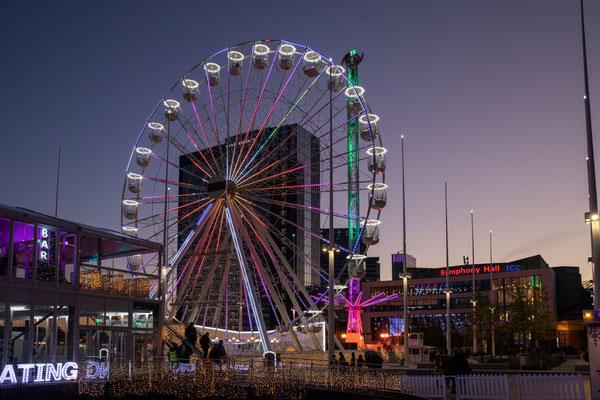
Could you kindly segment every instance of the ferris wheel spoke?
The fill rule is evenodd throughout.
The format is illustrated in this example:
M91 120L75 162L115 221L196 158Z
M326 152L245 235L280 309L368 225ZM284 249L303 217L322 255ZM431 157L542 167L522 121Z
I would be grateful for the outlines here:
M231 179L231 175L233 167L234 167L233 162L236 153L239 134L241 128L244 109L250 76L252 70L254 69L250 61L244 86L243 93L241 97L241 102L239 118L236 131L235 139L234 139L232 155L230 164L228 168L229 173L228 174L227 179ZM251 61L254 56L254 45L251 52L250 59ZM241 80L239 84L242 84Z
M225 296L226 287L226 283L227 283L226 279L222 279L219 287L217 305L213 317L212 326L218 326L219 324L222 311L223 300ZM224 277L228 276L230 272L230 268L231 264L229 263L225 265Z
M181 128L185 133L187 137L193 146L200 155L204 161L204 165L208 167L211 171L214 176L216 172L208 161L192 136L189 131L192 131L198 139L202 140L200 136L195 128L191 122L192 118L191 117L184 120L183 122L181 118L176 119L179 123ZM186 146L180 143L173 136L173 140L177 145L179 150L185 155L207 176L211 177L212 176L197 164L202 163L191 152L187 151ZM199 123L201 129L203 130L200 120L196 112L195 114ZM210 147L208 141L202 144ZM195 110L194 100L192 100L191 103Z
M231 75L229 70L230 68L228 62L228 66L227 93L227 104L225 104L225 100L222 89L221 87L221 92L223 100L223 107L226 108L226 139L224 143L225 147L226 156L225 163L225 177L227 178L229 175L229 161L230 153L229 155L230 135L230 85Z
M275 232L285 245L293 251L295 255L301 258L303 262L307 265L316 273L328 282L328 279L324 275L326 272L320 267L315 267L305 259L302 255L307 256L298 246L291 242L281 230L281 229L275 226L272 222L267 219L264 220L260 218L248 207L244 204L242 202L238 202L239 206L240 206L249 214L261 225L270 232Z
M175 185L175 186L187 188L194 189L204 192L206 187L202 187L187 183L176 181L170 180L166 180L162 178L148 176L146 175L140 175L145 179L149 179L147 180L155 181L161 183L165 183L171 185Z
M167 229L172 229L175 225L179 225L181 223L190 216L195 213L198 212L206 206L213 200L209 199L202 204L198 207L192 210L179 218L175 219L175 221L167 225ZM179 235L182 234L192 228L196 221L192 221L181 230L176 233L175 238ZM163 228L158 229L160 230L155 231L152 235L145 238L145 240L150 240L162 234L163 232ZM142 219L145 220L155 218L153 214L152 216L144 218Z
M175 168L176 169L205 182L208 183L208 180L188 170L182 168L178 165L167 160L153 153L152 156L157 159ZM212 176L208 173L202 168L192 160L190 159L195 166L200 170L207 176L211 177Z
M194 280L193 281L192 287L189 291L189 295L193 296L197 284L199 280L199 277L205 262L206 258L209 253L209 249L212 243L212 239L216 230L218 233L219 240L221 232L220 229L222 227L223 217L223 213L219 213L221 214L220 222L220 226L218 230L213 228L206 243L206 245L202 254L200 254L202 258L200 263ZM214 262L217 263L219 258L219 254L216 255ZM218 251L218 240L216 248Z
M245 191L253 192L257 191L274 190L284 190L302 188L307 188L312 187L319 188L333 186L342 186L350 184L352 182L344 181L338 182L329 182L314 184L291 185L277 186L273 186L254 188L249 188ZM362 180L357 182L360 184L363 183L372 183L372 180Z
M254 164L251 169L244 174L245 171L275 134L285 122L289 116L296 108L301 101L306 95L317 83L323 72L321 72L311 83L301 96L299 92L294 98L298 99L294 102L292 102L283 118L273 130L239 174L242 177L235 177L240 181L244 180L245 176L259 165L260 161ZM296 128L288 137L266 156L267 157L282 146L288 138L292 136L298 128ZM302 116L301 121L305 118L312 109L316 106L318 102L315 102L311 108ZM319 100L326 94L324 91ZM281 93L277 101L279 101L279 99L283 93ZM299 89L300 92L304 84ZM293 75L290 76L290 80L291 78Z
M310 121L310 119L305 122L298 125L287 137L265 156L260 158L245 175L237 179L240 183L255 176L260 174L270 168L284 160L278 160L274 163L270 164L254 174L249 177L246 176L259 165L266 160L278 150L297 132L299 128ZM284 117L284 118L273 132L273 134L278 130L289 114ZM312 108L305 113L300 122L305 118L312 109ZM316 106L316 102L313 106L313 108Z
M282 89L279 90L277 97L275 101L257 134L255 137L241 163L241 165L244 165L245 161L253 148L257 140L261 135L265 128L272 114L287 88L289 83L295 74L301 62L302 57L298 62L297 62L284 85ZM291 111L296 106L291 106L290 110L284 119L280 122L276 128L275 127L262 145L251 158L249 162L239 171L239 174L243 174L248 166L256 157L260 152L264 146L279 129L279 128L285 120Z
M145 226L155 225L156 224L155 220L159 220L159 223L161 223L163 219L164 211L157 214L153 214L146 217L136 219L136 225L142 225L146 224ZM167 214L178 209L180 209L195 203L202 201L204 199L200 199L195 201L191 203L187 203L187 204L178 208L167 210ZM197 210L201 208L206 204L204 204L199 207L195 210ZM150 238L154 236L153 234Z
M298 293L297 288L301 291L307 301L311 298L310 297L301 284L299 278L293 270L293 268L289 265L288 260L284 257L279 248L273 241L271 236L264 228L261 224L256 225L256 230L252 224L248 223L249 227L264 248L271 259L276 270L282 282L287 283L287 285L283 285L288 295L294 306L299 311L308 308ZM304 308L300 308L300 305L297 301L297 299L301 301ZM285 272L280 268L282 264L285 270Z
M214 208L217 210L215 212L210 209L203 214L202 222L198 230L192 235L196 236L200 232L205 223L210 228L204 230L200 239L195 247L195 249L190 258L195 260L192 268L188 269L189 261L188 262L179 275L174 286L174 290L178 287L182 289L178 291L175 303L179 303L182 299L186 292L185 288L188 286L191 275L198 259L198 251L204 248L208 235L212 233L212 226L217 216L218 206ZM169 263L172 271L176 269L181 259L176 256L174 260ZM189 242L190 247L193 241L192 237L188 236ZM187 246L182 246L181 250L181 254L184 254L183 248ZM171 292L168 299L172 296L173 292Z
M328 101L307 120L298 124L299 125L272 150L264 157L255 164L253 168L260 164L274 154L293 136L294 136L299 129L304 127L327 106L331 103ZM328 131L313 139L304 145L298 146L293 150L287 154L284 158L280 159L280 162L286 161L291 157L304 150L309 146L316 144L320 144L320 140L331 132ZM338 129L349 122L351 120L348 120L334 129L334 131ZM320 126L318 128L315 132L317 132L324 127L327 121ZM344 109L340 109L333 117L337 116ZM312 111L312 108L304 115L303 120L309 112ZM263 172L269 168L266 168L260 171ZM337 97L337 95L333 98Z
M193 153L189 152L186 147L182 144L172 135L169 138L169 142L173 144L186 158L200 170L208 176L212 176L205 169L201 167L202 162L197 158L195 157ZM201 152L200 153L205 161L205 165L207 165L213 172L212 168Z
M243 165L245 158L243 159L241 158L241 154L244 153L245 143L248 138L248 136L254 125L254 122L262 100L265 90L270 78L275 62L271 62L267 76L265 81L262 87L258 100L248 127L244 141L242 144L242 149L238 158L241 159L239 166ZM237 161L233 171L233 176L235 176L237 172L236 171L238 165ZM280 43L275 53L276 56L279 51L281 44ZM257 136L261 132L257 132Z
M198 100L193 100L191 103L198 122L199 126L201 130L207 147L217 169L219 165L213 151L213 145L211 145L203 125L200 117L195 103ZM201 155L204 152L200 151ZM204 103L202 100L202 104L204 105ZM208 162L206 164L210 165Z
M285 307L274 289L270 280L266 280L265 284L271 294L271 298L274 302L285 324L297 350L301 352L302 347L293 330L289 316ZM243 241L245 241L251 253L254 253L254 257L258 261L256 265L263 276L267 275L266 270L260 261L259 257L257 256L255 248L245 227L239 214L234 205L230 203L233 217L236 222L241 234Z
M329 244L329 240L303 227L296 224L290 220L275 213L270 210L263 207L254 202L247 199L241 199L244 201L252 205L255 209L259 209L266 213L282 220L300 230L307 233L312 236L320 240L321 242ZM340 245L340 249L346 252L349 251L345 248Z
M230 235L226 231L222 247L222 251L218 243L216 246L216 255L210 264L210 268L208 273L206 277L206 282L214 282L215 276L221 257L222 252L226 250ZM209 290L211 287L211 285L203 285L200 290L200 294L196 297L201 301L206 298L209 294ZM232 253L227 251L226 265L230 265ZM197 317L197 313L200 311L200 307L197 307L197 311L195 311L196 314L192 314L192 320L195 320ZM222 230L223 213L222 212L219 231L219 235L221 234Z

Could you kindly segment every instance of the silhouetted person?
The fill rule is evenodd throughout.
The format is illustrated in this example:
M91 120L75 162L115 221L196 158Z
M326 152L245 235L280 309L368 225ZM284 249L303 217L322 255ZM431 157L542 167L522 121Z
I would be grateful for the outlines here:
M209 333L207 331L205 334L201 336L200 340L200 344L199 342L201 348L204 353L204 358L208 358L209 354L209 350L211 342L209 337Z
M362 368L364 364L364 360L362 354L358 357L356 364L357 366L357 368Z
M447 365L450 359L450 357L447 349L445 349L440 357L439 362L439 367L441 371L444 375L448 375L448 373L446 371Z
M190 357L193 353L193 351L191 347L190 347L184 340L180 346L179 346L177 355L179 362L188 363L189 363L190 359Z
M356 367L356 361L355 354L353 351L351 354L350 366L352 367Z
M342 352L339 352L339 357L338 361L340 366L347 366L348 364Z
M197 337L197 332L193 324L194 323L189 322L191 323L186 327L185 332L185 336L186 340L190 343L191 347L196 345Z

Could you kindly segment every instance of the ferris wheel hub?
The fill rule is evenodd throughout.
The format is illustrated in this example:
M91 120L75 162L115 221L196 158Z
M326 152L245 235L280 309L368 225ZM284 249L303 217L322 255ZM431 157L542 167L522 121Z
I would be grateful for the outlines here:
M207 187L207 193L211 198L215 200L223 198L233 198L236 193L236 186L235 182L231 180L227 180L224 176L220 175L214 175L209 181Z

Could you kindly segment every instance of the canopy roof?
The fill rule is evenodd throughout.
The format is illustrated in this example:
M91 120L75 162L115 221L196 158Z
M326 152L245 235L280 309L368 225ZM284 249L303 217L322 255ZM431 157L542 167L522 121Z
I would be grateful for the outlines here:
M99 257L103 259L121 257L137 254L152 253L162 251L163 246L159 243L138 238L104 228L95 227L59 218L57 218L28 209L17 207L13 207L0 204L0 217L7 218L31 224L36 224L56 228L62 231L78 234L80 241L81 258L82 262Z

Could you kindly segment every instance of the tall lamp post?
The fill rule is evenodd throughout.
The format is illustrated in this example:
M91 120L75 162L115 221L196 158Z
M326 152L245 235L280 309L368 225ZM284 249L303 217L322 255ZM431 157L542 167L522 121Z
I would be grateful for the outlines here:
M477 352L477 343L476 324L474 320L476 311L475 288L475 261L474 238L474 213L471 209L471 222L472 244L472 294L473 316L473 324L472 322L473 330L473 354Z
M403 336L404 344L404 354L405 366L409 366L409 328L408 305L408 281L409 275L407 271L406 235L406 224L405 201L405 179L404 156L404 135L401 135L401 146L402 168L402 210L403 226L403 255L402 259L403 267L403 272L402 276L403 280L403 307L404 321L403 328L404 332Z
M495 342L494 317L495 313L494 292L493 269L494 271L492 260L492 232L490 229L489 233L490 243L490 275L491 295L490 297L492 317L491 330L491 354L493 358L495 355Z
M586 223L590 223L591 243L591 253L593 285L593 305L595 312L593 313L586 312L585 316L587 321L588 316L594 315L592 319L586 322L588 340L591 396L592 400L596 400L600 398L600 376L596 373L600 367L600 355L597 349L596 344L597 340L594 335L600 327L597 310L600 308L600 222L598 214L597 194L593 142L589 86L585 29L585 24L583 0L580 0L581 24L582 48L584 75L584 101L586 125L587 157L586 157L588 177L589 205L589 211L585 213L585 219Z
M591 245L593 280L594 284L593 291L594 309L600 309L600 222L598 212L597 195L593 141L590 101L586 43L584 16L583 0L580 0L582 37L583 55L584 79L584 100L586 124L587 154L586 161L587 161L589 202L589 212L585 212L585 221L590 224L591 236Z
M446 246L446 286L445 290L446 298L446 347L449 355L451 352L451 333L450 310L450 297L451 291L449 283L449 254L448 231L448 218L447 195L447 184L445 181L445 224Z

